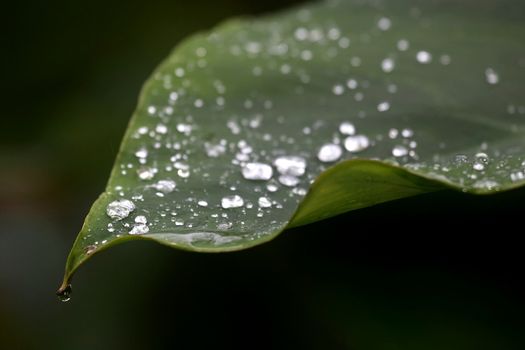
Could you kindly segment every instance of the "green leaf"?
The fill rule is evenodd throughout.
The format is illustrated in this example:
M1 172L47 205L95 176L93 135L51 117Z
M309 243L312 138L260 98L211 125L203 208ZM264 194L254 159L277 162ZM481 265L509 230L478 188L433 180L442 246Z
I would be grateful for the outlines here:
M389 1L341 0L309 5L260 19L246 19L227 22L211 32L197 35L182 43L146 82L105 191L94 204L68 258L62 291L68 284L74 271L87 259L103 249L128 240L151 240L173 247L194 251L219 252L243 249L266 242L286 229L382 202L449 188L482 195L525 185L525 3L508 1Z

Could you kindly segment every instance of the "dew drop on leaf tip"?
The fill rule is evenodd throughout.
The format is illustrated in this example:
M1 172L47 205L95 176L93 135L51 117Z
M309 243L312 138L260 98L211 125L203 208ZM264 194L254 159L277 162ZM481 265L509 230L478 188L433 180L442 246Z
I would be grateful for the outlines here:
M58 290L56 294L59 300L63 302L67 302L70 301L72 292L72 289L71 284L67 284L66 286Z

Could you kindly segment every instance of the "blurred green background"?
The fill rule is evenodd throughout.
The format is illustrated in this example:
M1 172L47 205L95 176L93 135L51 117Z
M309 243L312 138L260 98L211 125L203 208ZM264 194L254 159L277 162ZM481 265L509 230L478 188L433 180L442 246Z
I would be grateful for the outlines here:
M523 349L525 310L520 236L524 225L519 224L525 197L525 190L489 197L472 197L448 191L373 207L288 232L269 244L243 252L214 255L183 252L144 242L126 244L99 255L80 270L74 281L74 294L70 303L60 303L53 294L60 282L67 253L92 202L103 189L142 83L179 40L196 31L208 29L227 17L263 13L288 6L299 1L285 0L101 1L32 0L4 5L7 29L3 31L3 100L0 134L0 349L228 349L232 348L373 350L378 349Z

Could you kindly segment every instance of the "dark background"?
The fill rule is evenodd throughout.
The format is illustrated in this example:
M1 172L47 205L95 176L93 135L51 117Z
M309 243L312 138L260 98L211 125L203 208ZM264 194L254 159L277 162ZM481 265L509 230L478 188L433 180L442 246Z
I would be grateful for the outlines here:
M0 349L232 349L409 349L524 349L524 300L521 235L524 231L523 217L525 190L488 197L473 197L457 193L445 192L390 203L358 211L285 233L271 243L242 252L214 255L177 251L151 243L128 243L101 254L81 268L74 281L74 296L68 304L60 303L53 294L60 282L67 253L92 202L103 189L142 83L179 40L196 31L207 29L230 16L257 14L289 6L296 1L201 0L183 1L154 1L110 0L76 1L52 0L3 5L6 29L2 31L2 98L0 138Z

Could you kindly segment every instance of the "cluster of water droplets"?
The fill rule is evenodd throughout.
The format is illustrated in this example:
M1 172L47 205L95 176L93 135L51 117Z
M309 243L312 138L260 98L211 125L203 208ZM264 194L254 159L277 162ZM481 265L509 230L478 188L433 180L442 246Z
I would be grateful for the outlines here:
M483 141L473 145L468 153L460 153L446 142L446 133L438 141L419 123L412 123L415 113L426 114L428 110L406 110L407 98L413 99L414 107L428 96L399 77L398 72L425 77L436 65L444 74L456 64L454 53L436 49L431 43L411 38L408 32L395 30L402 24L387 16L379 16L365 29L354 30L351 22L340 23L316 18L316 11L302 10L286 23L264 21L251 23L248 32L241 31L210 34L207 38L187 43L170 62L157 71L132 124L130 136L125 142L124 154L117 165L119 172L110 185L106 213L110 221L105 230L117 237L132 235L163 235L174 242L200 247L234 245L241 240L255 240L282 228L319 174L338 162L358 158L375 159L402 166L454 184L482 189L499 188L502 174L510 174L511 182L524 181L525 175L523 160L515 155L504 156L489 143ZM488 62L475 75L490 91L504 83L495 62ZM508 115L525 114L525 107L514 101L499 106ZM376 41L382 44L389 42L391 47L382 54L366 55L366 48ZM105 244L88 234L85 238L90 250ZM213 53L229 64L223 70L218 61L207 60ZM423 22L420 12L411 10L411 18L415 23ZM320 70L311 62L321 62L326 69Z

